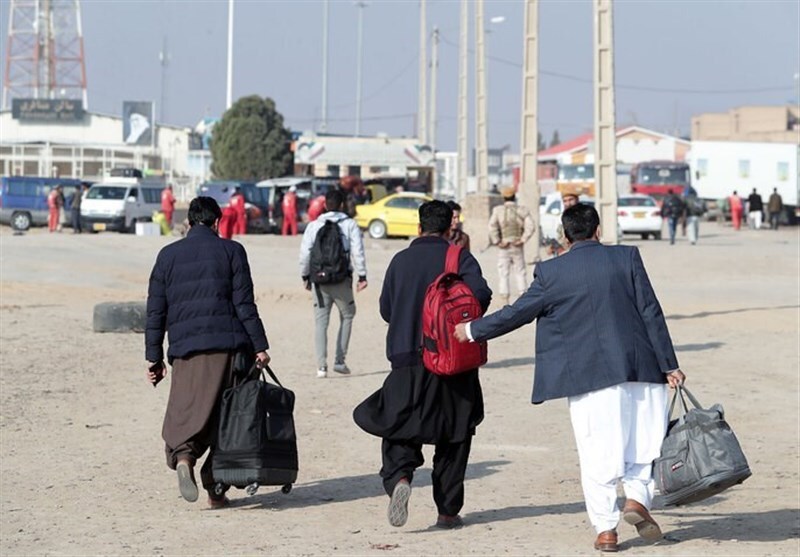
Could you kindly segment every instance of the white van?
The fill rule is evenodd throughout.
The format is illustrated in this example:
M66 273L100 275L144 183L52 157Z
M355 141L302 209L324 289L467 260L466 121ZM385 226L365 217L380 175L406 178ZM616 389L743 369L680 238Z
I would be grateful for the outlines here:
M152 221L153 212L161 210L161 193L164 183L151 183L120 181L122 180L93 184L84 195L81 207L81 220L84 230L95 231L106 231L135 232L136 222L147 222Z

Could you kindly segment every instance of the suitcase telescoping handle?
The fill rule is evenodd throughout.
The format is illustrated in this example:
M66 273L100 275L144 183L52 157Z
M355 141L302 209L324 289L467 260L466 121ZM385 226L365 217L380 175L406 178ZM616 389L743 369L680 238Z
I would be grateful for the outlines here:
M687 397L693 406L698 409L703 409L702 405L698 401L684 385L678 385L675 390L669 409L668 415L671 419L677 400L680 399L683 410L683 414L681 415L688 413L689 409L686 400Z

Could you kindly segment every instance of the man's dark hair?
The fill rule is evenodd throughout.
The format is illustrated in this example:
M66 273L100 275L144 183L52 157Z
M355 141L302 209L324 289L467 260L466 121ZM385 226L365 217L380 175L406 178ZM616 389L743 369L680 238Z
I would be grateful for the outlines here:
M217 202L213 198L205 196L200 196L193 199L190 203L188 214L188 219L190 226L194 226L200 224L210 227L222 217L222 212Z
M344 194L340 190L336 189L330 189L325 195L325 203L327 211L341 211L342 207L344 203Z
M591 239L594 235L600 223L599 215L594 207L583 203L579 203L565 210L562 216L562 224L566 238L572 243L584 240Z
M450 207L452 211L456 211L460 212L462 211L462 207L456 202L452 200L450 200L446 202L448 206L449 207Z
M421 229L421 234L443 234L449 230L451 226L453 211L445 202L434 200L421 205L418 212Z

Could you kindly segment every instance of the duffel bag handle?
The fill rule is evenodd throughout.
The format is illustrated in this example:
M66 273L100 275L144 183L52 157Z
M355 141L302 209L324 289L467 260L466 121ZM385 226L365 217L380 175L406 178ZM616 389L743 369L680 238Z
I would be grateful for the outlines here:
M680 399L683 410L682 415L688 413L689 409L685 399L688 398L690 403L697 409L703 409L703 407L690 391L683 385L678 385L675 390L669 409L668 415L671 419L677 400Z
M261 368L262 374L262 378L266 381L264 374L265 370L270 377L281 389L285 389L276 376L268 364Z

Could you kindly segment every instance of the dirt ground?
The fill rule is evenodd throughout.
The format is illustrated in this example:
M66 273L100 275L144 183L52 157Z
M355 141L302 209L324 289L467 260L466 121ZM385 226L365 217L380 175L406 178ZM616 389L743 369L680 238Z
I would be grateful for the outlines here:
M358 309L349 359L352 377L315 378L311 295L302 289L296 264L300 237L249 236L241 239L249 253L260 311L268 332L274 368L285 385L295 391L301 472L291 494L264 487L253 497L233 491L231 509L207 511L204 498L192 505L180 499L175 474L165 467L160 430L169 387L167 381L154 390L145 380L141 334L97 334L92 332L92 309L100 301L144 301L149 273L157 251L171 239L137 237L107 233L95 235L49 234L39 229L18 237L5 228L0 229L0 498L0 554L9 555L271 554L276 555L586 555L594 538L583 506L576 452L565 400L531 406L534 325L490 343L490 362L481 372L487 413L474 441L462 514L466 528L439 532L430 487L430 447L414 481L409 520L405 528L392 528L384 517L387 501L378 478L380 441L360 431L350 418L353 407L381 384L389 367L384 355L385 324L380 319L377 303L384 271L393 254L407 245L406 240L368 241L369 288L357 296ZM722 403L748 457L754 475L742 485L697 505L655 511L668 539L653 547L644 545L627 524L620 525L621 550L633 555L796 555L800 554L800 405L798 340L800 307L798 229L737 232L710 222L702 226L699 245L636 240L666 314L680 362L695 395L705 404ZM477 254L491 285L496 284L495 252Z

